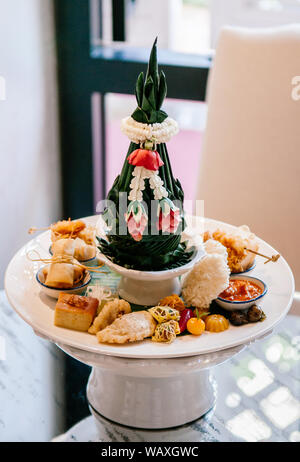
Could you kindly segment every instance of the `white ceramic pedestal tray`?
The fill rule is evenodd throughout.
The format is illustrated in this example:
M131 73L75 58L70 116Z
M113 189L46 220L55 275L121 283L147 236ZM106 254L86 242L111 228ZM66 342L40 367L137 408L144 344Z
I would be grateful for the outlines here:
M8 266L5 278L5 288L9 301L17 312L38 334L60 345L65 351L81 361L94 365L88 388L88 398L95 414L99 413L117 422L144 428L161 428L183 424L198 418L210 408L214 400L213 391L209 378L209 368L224 361L240 350L243 346L269 333L273 328L287 313L292 302L294 290L294 281L292 273L286 261L282 257L275 263L264 264L264 260L258 257L252 274L263 280L268 285L268 292L260 305L268 317L262 322L236 327L230 325L229 329L221 333L204 332L200 337L188 335L177 338L171 345L152 342L150 339L136 343L121 345L113 345L99 344L96 337L87 333L74 331L57 327L53 324L55 301L41 293L35 275L42 263L30 262L26 256L28 251L37 250L43 258L49 256L50 233L48 230L31 241L16 254ZM205 220L204 226L205 230L213 230L219 227L230 231L235 227L213 220ZM263 241L259 240L261 252L267 255L274 255L277 251ZM182 396L189 397L184 409L179 409ZM199 229L203 230L203 222L200 218L194 222ZM87 223L96 224L98 217L86 218Z
M271 330L287 313L292 302L294 290L294 281L292 273L287 263L282 257L275 263L264 264L264 258L257 257L256 266L251 274L263 280L268 285L268 292L261 304L267 316L265 321L237 327L230 325L229 329L219 334L205 332L199 337L188 335L179 337L171 344L154 343L149 339L142 342L120 345L114 345L98 344L96 337L87 333L74 331L57 327L53 324L55 301L40 292L40 288L35 278L36 273L43 263L33 262L26 257L27 252L31 250L37 250L42 257L49 257L50 232L48 231L36 237L18 251L11 261L7 269L5 279L5 287L8 298L11 304L21 317L37 331L52 341L95 353L121 357L146 359L155 358L166 358L199 355L229 348L247 343ZM213 220L206 219L204 224L205 229L213 230L219 227L230 230L235 227ZM270 255L277 253L271 246L259 239L260 249L263 254ZM98 216L85 219L91 224L95 224ZM196 220L195 225L202 229L203 225Z

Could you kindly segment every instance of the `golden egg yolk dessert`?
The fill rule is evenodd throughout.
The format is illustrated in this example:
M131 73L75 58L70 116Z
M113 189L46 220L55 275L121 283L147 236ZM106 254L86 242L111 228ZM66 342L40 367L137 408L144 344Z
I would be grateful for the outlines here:
M229 322L224 316L215 314L214 314L207 316L205 319L205 329L210 332L221 332L227 330L229 326Z

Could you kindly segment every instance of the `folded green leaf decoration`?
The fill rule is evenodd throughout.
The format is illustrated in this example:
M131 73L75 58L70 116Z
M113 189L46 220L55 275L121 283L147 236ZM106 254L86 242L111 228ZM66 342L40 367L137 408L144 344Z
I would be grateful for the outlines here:
M163 122L168 116L166 112L160 109L167 94L167 87L165 75L162 70L159 75L158 69L157 56L157 37L153 45L149 61L146 77L144 79L144 72L140 73L137 80L135 91L138 106L131 116L137 122L150 124Z
M174 178L166 144L161 142L156 145L155 149L163 163L159 168L157 173L167 193L165 202L176 206L180 211L180 223L176 233L163 232L159 225L158 211L159 201L153 206L153 187L150 183L150 179L146 177L144 183L142 192L143 200L143 214L148 218L144 226L142 240L135 240L129 232L124 234L124 229L128 230L128 225L131 213L138 215L142 202L130 201L131 184L135 167L128 160L130 154L142 146L132 141L127 152L120 175L115 180L107 196L108 202L107 208L104 212L102 217L108 228L105 239L98 238L99 244L99 250L114 262L127 268L145 271L156 271L178 267L190 261L194 254L195 249L187 249L185 244L181 241L182 232L186 226L183 207L184 193L179 181ZM148 124L161 123L169 116L161 108L167 93L166 77L163 71L158 72L157 57L157 38L152 48L146 75L142 72L138 76L135 89L135 93L138 106L131 116L137 122ZM127 199L124 205L123 201L125 192Z

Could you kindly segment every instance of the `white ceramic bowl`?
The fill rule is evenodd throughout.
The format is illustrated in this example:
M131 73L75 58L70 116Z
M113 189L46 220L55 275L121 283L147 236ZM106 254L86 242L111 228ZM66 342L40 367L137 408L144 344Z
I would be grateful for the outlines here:
M230 301L219 297L215 300L220 306L226 310L231 311L240 310L244 310L249 308L259 300L260 300L266 295L267 291L267 285L261 280L257 278L251 276L241 275L235 275L230 277L230 280L238 279L252 282L256 284L263 290L262 294L250 300L244 301Z
M97 266L97 253L96 251L95 257L92 258L87 260L77 260L85 266ZM53 256L52 248L52 244L49 248L49 253Z
M66 293L79 295L82 294L91 281L91 276L89 272L86 272L86 274L84 278L83 283L79 285L69 289L58 288L58 289L48 286L44 283L45 281L43 270L48 265L42 266L36 274L36 279L43 293L44 293L52 298L58 299L60 293L62 292Z
M121 298L138 305L149 306L155 306L162 298L175 293L179 295L181 292L181 286L179 277L191 270L195 264L205 256L205 251L202 245L195 252L191 261L181 266L172 269L157 271L147 271L128 269L114 263L108 258L104 254L100 254L99 259L114 271L122 276L118 288L118 292Z

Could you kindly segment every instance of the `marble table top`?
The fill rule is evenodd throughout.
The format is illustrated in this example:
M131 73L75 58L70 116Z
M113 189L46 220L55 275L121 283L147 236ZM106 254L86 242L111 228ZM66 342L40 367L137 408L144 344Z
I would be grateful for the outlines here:
M213 369L217 393L216 405L209 413L197 421L176 429L159 431L139 431L115 424L103 418L97 427L92 416L88 416L70 429L66 428L66 389L71 389L65 370L65 354L54 345L36 336L30 327L18 317L9 305L4 292L0 292L0 442L9 441L101 441L109 442L146 441L183 441L187 442L218 441L270 441L275 442L300 441L300 317L289 315L268 337L251 345L227 362ZM83 388L76 400L79 407L85 391Z

